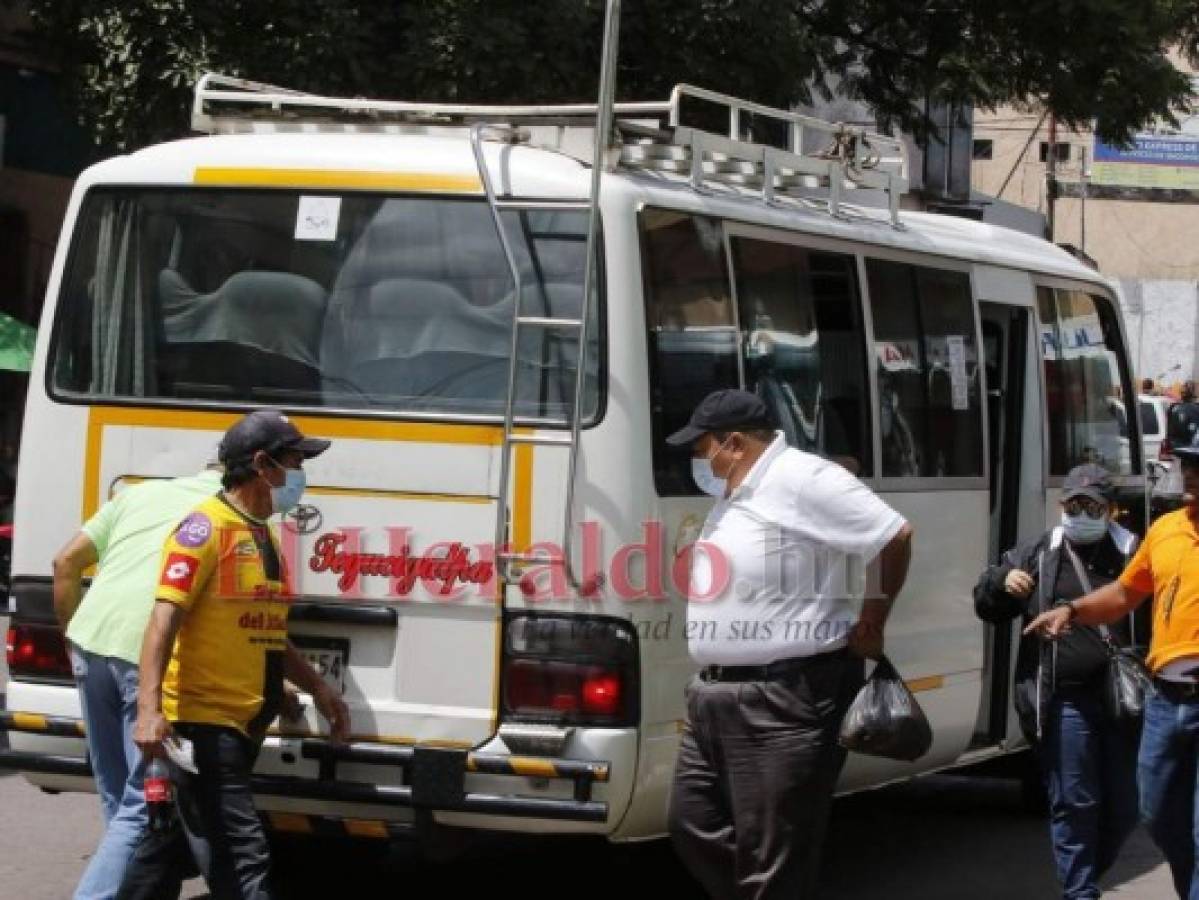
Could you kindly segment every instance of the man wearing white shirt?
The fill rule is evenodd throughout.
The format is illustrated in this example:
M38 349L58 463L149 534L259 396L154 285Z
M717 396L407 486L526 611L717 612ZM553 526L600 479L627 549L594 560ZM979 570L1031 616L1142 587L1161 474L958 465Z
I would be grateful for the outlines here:
M676 850L712 898L812 898L833 787L846 758L836 739L844 713L863 682L863 658L879 658L890 605L906 579L912 531L908 523L840 465L788 446L781 432L771 430L768 412L758 396L736 389L711 393L695 410L688 425L667 439L671 445L692 448L692 470L699 488L717 498L700 537L705 549L693 553L687 630L691 657L703 667L687 688L687 717L673 785L669 821ZM879 556L878 591L857 604L865 567Z

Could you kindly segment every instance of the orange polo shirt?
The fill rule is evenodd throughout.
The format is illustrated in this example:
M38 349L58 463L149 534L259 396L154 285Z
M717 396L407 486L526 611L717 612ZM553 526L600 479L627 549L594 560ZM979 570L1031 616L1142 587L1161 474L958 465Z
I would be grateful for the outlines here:
M1199 530L1184 508L1162 516L1153 524L1140 547L1118 580L1127 589L1141 593L1153 593L1153 630L1147 665L1155 673L1174 660L1190 656L1199 656Z

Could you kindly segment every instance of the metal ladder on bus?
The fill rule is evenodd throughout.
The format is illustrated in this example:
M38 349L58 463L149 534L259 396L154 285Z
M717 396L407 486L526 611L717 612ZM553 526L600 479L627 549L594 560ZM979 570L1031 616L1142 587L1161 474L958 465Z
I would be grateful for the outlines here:
M524 315L523 283L504 224L502 210L520 205L498 199L482 146L488 125L478 121L470 127L470 141L486 199L513 282L515 298L500 450L500 463L494 545L497 570L502 585L511 580L509 563L562 565L569 585L585 596L600 588L600 575L583 582L573 566L574 497L579 453L579 439L587 377L587 345L592 303L597 277L598 210L600 182L613 127L615 74L620 8L620 0L607 0L599 94L596 112L595 143L590 191L583 291L578 318ZM508 539L510 531L509 498L514 445L565 447L568 453L561 558L531 555L526 548L512 548ZM538 434L518 432L515 423L520 341L525 329L560 330L574 333L577 346L574 390L567 417L558 424L566 426L566 433ZM511 138L517 133L510 125L505 132Z

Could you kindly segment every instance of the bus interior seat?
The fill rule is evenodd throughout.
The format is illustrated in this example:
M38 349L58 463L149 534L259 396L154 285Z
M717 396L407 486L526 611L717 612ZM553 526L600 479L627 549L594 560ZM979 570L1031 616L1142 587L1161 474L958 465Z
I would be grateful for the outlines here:
M502 399L506 375L507 343L509 339L510 309L472 306L459 291L444 282L417 278L390 278L376 282L349 302L335 296L333 305L340 315L341 347L326 351L325 369L336 377L340 372L355 388L383 400L420 404L422 397L433 403L472 399ZM334 382L329 390L344 390Z
M206 295L195 292L177 271L166 267L159 274L163 346L160 355L160 373L179 395L224 398L275 393L281 401L296 393L309 402L321 386L317 351L326 311L326 293L320 285L306 277L287 272L247 271L234 273L215 291Z
M390 278L379 281L352 297L334 295L329 314L341 320L328 326L326 334L339 333L338 342L326 341L323 369L331 379L330 391L343 391L342 379L368 395L411 408L426 406L452 412L457 405L475 412L501 409L506 392L514 297L511 293L490 307L472 304L457 288L442 281L418 278ZM549 372L562 370L557 359L569 355L553 348L545 360L541 338L535 336L522 342L517 390L518 399L540 397L548 403L560 403L574 383L564 388L559 379L543 377ZM572 307L577 315L579 288L576 284L546 285L547 314L544 304L538 304L535 313L566 317ZM574 366L573 352L565 361Z
M657 313L659 327L670 330L697 327L731 326L731 305L727 297L717 292L704 290L702 285L683 284L673 288L660 288L656 291L654 307Z

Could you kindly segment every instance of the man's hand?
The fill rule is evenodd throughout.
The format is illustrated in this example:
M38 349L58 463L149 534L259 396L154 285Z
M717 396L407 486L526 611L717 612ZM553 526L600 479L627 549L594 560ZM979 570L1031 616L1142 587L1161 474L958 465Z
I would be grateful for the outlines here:
M1007 575L1004 581L1004 590L1010 595L1019 599L1025 599L1030 595L1035 586L1035 582L1029 573L1014 567Z
M299 692L289 684L285 684L281 703L280 716L288 722L297 722L303 717L304 703L300 698Z
M163 747L163 741L174 734L169 722L159 710L158 712L148 713L139 712L133 732L133 740L147 759L158 758L166 758L166 753Z
M1024 636L1037 633L1040 637L1052 640L1056 639L1069 632L1074 613L1069 605L1061 605L1042 613L1030 622L1023 632Z
M884 648L884 639L882 626L875 622L867 619L859 619L848 634L848 647L855 655L866 659L879 660L883 656Z
M314 702L319 713L330 723L330 738L335 743L345 743L349 736L350 728L350 715L348 707L342 698L330 688L322 683L313 694Z

